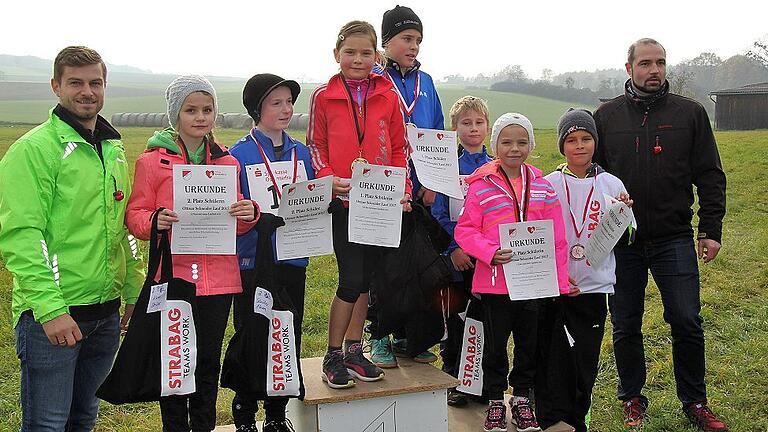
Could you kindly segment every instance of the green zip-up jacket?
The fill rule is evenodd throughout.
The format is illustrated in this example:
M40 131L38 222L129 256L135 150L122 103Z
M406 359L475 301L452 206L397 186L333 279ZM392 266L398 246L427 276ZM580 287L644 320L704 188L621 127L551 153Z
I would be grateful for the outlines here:
M14 328L24 311L31 310L36 320L42 324L68 312L70 306L101 304L122 296L127 304L135 304L144 279L144 271L136 239L129 235L123 222L131 186L123 143L118 139L102 140L103 165L95 148L51 110L47 121L31 130L15 142L0 161L0 253L6 266L13 276L12 310Z

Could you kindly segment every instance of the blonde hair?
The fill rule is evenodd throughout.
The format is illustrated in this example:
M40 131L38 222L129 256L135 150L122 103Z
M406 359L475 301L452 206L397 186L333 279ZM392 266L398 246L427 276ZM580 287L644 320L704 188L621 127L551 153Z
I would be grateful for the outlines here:
M460 116L468 111L474 111L484 116L487 124L489 121L489 111L486 100L481 99L470 95L466 95L457 100L450 109L449 114L451 122L451 128L455 130L458 124Z
M377 44L377 35L373 26L369 23L364 21L355 20L347 23L339 31L336 42L336 50L340 50L346 38L352 36L360 36L369 37L372 43L374 50L376 50Z

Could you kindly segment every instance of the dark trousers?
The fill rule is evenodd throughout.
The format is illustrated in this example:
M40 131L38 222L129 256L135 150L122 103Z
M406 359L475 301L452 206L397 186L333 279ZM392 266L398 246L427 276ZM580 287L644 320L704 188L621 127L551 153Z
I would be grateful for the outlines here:
M303 321L306 275L306 268L290 265L283 265L277 264L274 269L275 283L279 286L284 287L295 309L296 316L294 321L298 330L296 335L297 353L301 353L301 330ZM255 288L254 284L255 270L241 270L241 278L243 286L243 294L234 297L233 320L235 331L241 327L244 316L253 313L253 305L251 301ZM250 398L244 394L236 393L232 403L233 419L236 427L255 423L255 416L259 408L258 401ZM264 402L264 408L267 420L284 420L288 397L268 397Z
M486 344L483 356L484 391L487 391L489 400L501 400L508 386L513 386L513 396L529 397L530 391L534 386L536 367L536 357L537 335L539 300L511 301L507 295L481 294L481 300L485 309L484 325ZM512 333L514 344L512 368L510 372L507 350L508 340Z
M380 266L385 248L377 246L365 245L350 242L348 236L349 210L345 209L342 211L334 213L332 222L334 250L337 262L339 278L339 283L336 294L339 299L348 303L355 303L360 295L369 292L374 276L375 270Z
M443 307L447 315L447 338L440 343L440 353L443 363L442 370L447 373L455 377L458 377L459 357L463 342L464 322L458 315L465 311L471 292L472 279L474 271L471 269L461 273L464 280L453 282L442 294Z
M541 427L545 429L561 421L568 423L579 432L587 431L585 419L591 405L592 391L597 376L599 359L607 312L607 294L587 294L570 297L563 296L543 301L540 314L536 380L536 414Z
M646 381L646 367L641 327L644 309L644 301L649 269L659 289L664 310L663 318L671 326L673 363L678 398L685 405L706 400L703 320L700 314L700 288L698 267L695 246L692 239L674 239L663 242L645 242L626 247L615 248L615 254L617 263L615 293L609 300L613 329L613 344L619 380L618 389L618 398L623 401L636 396L644 397L641 393Z
M195 327L197 338L197 368L195 374L196 392L189 395L173 396L161 398L160 405L163 427L164 432L212 431L216 425L216 406L221 359L222 343L229 316L230 307L232 302L232 294L224 295L200 296L196 298L199 314L195 318Z

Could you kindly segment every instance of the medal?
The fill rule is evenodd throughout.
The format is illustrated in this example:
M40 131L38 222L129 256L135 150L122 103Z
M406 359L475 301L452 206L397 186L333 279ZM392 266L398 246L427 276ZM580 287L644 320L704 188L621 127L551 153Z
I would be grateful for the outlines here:
M576 244L570 248L570 256L573 260L578 261L582 261L585 257L585 247L580 244Z
M357 157L359 158L354 159L351 164L351 170L354 171L356 165L359 164L366 164L370 163L366 159L362 157Z
M417 126L417 125L411 122L408 122L404 125L408 128L416 128Z

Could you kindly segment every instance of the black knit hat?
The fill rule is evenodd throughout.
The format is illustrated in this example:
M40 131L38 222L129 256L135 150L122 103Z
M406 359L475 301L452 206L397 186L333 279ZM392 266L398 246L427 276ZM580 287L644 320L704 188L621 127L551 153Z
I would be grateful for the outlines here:
M243 90L243 104L249 114L257 123L259 122L261 107L263 102L270 92L281 86L285 86L290 89L294 103L295 103L301 90L300 86L296 81L290 80L286 80L274 74L265 73L255 75L248 80Z
M596 145L598 141L598 136L595 122L591 112L584 109L579 109L569 108L558 121L558 144L561 154L564 154L564 142L568 135L578 130L583 130L591 134Z
M423 36L423 30L422 23L418 16L408 7L398 5L392 9L385 12L382 21L382 47L391 39L402 31L409 29L414 29L419 31Z

